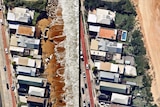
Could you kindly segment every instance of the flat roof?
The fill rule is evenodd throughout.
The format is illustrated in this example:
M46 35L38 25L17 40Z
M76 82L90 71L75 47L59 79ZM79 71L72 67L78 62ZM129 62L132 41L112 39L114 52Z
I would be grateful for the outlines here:
M125 65L125 70L124 75L129 76L137 76L137 72L135 67L130 65Z
M94 50L90 50L91 54L91 55L100 56L106 57L104 56L106 56L106 52Z
M36 27L30 26L19 25L18 29L17 30L17 34L21 35L30 36L28 37L33 37L34 36L35 28Z
M129 85L121 84L116 83L106 82L100 81L100 86L107 87L117 88L126 90L127 89Z
M111 63L110 71L113 72L117 73L119 68L117 64L115 64Z
M118 63L119 68L119 72L120 74L124 74L125 65L119 64Z
M45 93L45 88L41 88L32 86L29 86L29 89L28 94L31 95L42 97L44 97Z
M45 98L36 97L32 96L27 96L27 102L34 102L44 104L45 102Z
M112 29L106 28L101 27L99 32L98 37L103 38L114 40L116 40L117 32L117 30L116 29Z
M11 46L9 48L10 51L23 52L24 52L24 48L21 47Z
M119 78L119 74L115 73L108 72L102 71L98 72L100 73L99 76L103 78L108 78L113 79L116 78L114 77Z
M95 62L95 66L96 66L98 70L110 71L111 67L111 63L107 62Z
M97 22L97 16L94 14L88 14L88 22L95 23Z
M43 78L33 77L28 76L18 75L17 78L17 80L27 81L39 83L43 83Z
M89 31L95 32L99 32L100 28L100 26L97 26L89 25Z
M94 50L98 50L98 41L95 39L91 39L91 44L90 49Z
M18 38L15 36L11 36L11 38L10 45L13 46L17 46L18 44L17 45Z
M13 58L13 61L15 61L17 65L29 66L30 67L35 67L35 60L33 59L31 59L27 57L18 57L20 56Z
M131 102L129 101L131 97L131 96L120 94L116 93L112 93L111 102L123 104L127 105Z
M41 63L42 63L41 59L35 59L36 64L36 68L41 68Z
M18 72L31 73L36 73L36 68L29 67L21 66L17 66L16 69L17 73Z

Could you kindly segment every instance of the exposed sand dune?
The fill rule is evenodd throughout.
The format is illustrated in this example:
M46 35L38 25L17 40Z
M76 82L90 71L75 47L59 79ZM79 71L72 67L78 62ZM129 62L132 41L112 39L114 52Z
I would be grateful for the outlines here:
M145 47L146 45L147 50L151 63L151 68L150 72L153 76L153 80L151 90L153 95L154 101L159 107L160 105L160 70L160 58L159 60L160 54L160 19L160 1L158 0L132 0L137 8L138 17L141 27L144 37Z

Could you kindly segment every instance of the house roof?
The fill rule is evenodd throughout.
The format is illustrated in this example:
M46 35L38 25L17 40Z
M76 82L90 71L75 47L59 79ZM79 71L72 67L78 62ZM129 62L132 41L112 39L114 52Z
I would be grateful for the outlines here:
M97 22L97 16L94 14L88 14L88 22L95 23Z
M89 25L89 31L95 32L99 32L100 28L100 26L97 26Z
M110 71L111 67L111 63L107 62L95 62L95 66L96 66L98 70Z
M119 73L122 74L124 74L125 65L118 64L119 69Z
M30 82L43 83L43 78L33 77L28 76L18 75L17 78L17 80L28 81Z
M11 36L11 38L10 45L13 46L17 46L18 44L17 45L18 38L15 36Z
M94 50L98 50L98 41L95 39L91 39L91 44L90 49Z
M37 59L35 60L36 62L36 68L41 68L41 63L42 63L41 59Z
M109 106L107 107L130 107L132 106L128 106L117 104L109 104Z
M27 57L16 57L12 59L14 60L12 61L15 61L17 65L19 65L31 67L35 67L35 63L36 63L34 59L31 59Z
M129 76L137 76L137 72L135 67L130 65L125 65L125 70L124 75Z
M28 23L30 19L33 19L34 17L34 10L32 11L26 8L16 7L11 10L9 8L7 15L7 20L12 21L16 21Z
M113 72L117 73L119 70L119 68L117 64L115 64L111 63L111 66L110 71Z
M127 105L130 104L130 100L131 96L120 94L116 93L112 93L111 102L123 104Z
M10 24L9 22L9 28L12 29L16 29L17 30L19 26L18 24Z
M36 71L36 68L28 67L22 66L18 66L17 65L16 70L19 74L19 72L30 73L34 73L35 75Z
M99 77L102 78L112 79L114 83L115 82L119 82L119 74L115 73L108 72L102 71L99 72Z
M44 104L45 102L45 98L36 97L32 96L27 96L27 102L32 102Z
M125 91L131 86L128 85L115 83L107 82L100 81L100 87L104 87L105 89L106 90L114 92L124 93L128 93Z
M116 40L117 32L117 30L116 29L112 29L106 28L101 27L99 31L98 37L107 39Z
M103 23L108 21L104 21L106 20L110 21L111 20L115 21L116 12L112 12L111 10L102 9L98 8L96 9L97 21L98 23L102 22ZM106 24L110 24L111 23L106 23Z
M90 50L91 54L92 55L105 57L106 56L106 52L94 50Z
M32 86L29 86L29 89L28 94L31 95L35 96L44 97L45 93L45 88L41 88Z
M36 27L30 26L19 25L17 30L17 34L22 35L33 37L34 36L35 28Z
M24 48L21 47L11 46L9 48L10 51L23 52L24 52Z

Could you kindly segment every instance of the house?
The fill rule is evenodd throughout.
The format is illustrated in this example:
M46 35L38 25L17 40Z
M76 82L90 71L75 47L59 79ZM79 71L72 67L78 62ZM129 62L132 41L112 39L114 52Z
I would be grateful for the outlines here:
M105 61L106 57L106 52L94 50L90 50L92 59L96 60L100 60Z
M100 27L100 29L97 37L105 39L114 40L118 39L117 38L117 30L116 29L112 29Z
M112 93L111 100L112 103L116 103L120 104L129 105L131 104L131 102L132 98L131 100L132 96L130 95L125 95L116 93Z
M22 23L31 23L32 19L33 21L34 15L34 10L30 10L26 8L16 7L12 8L14 9L8 9L7 17L7 21L10 23L14 23L12 22L19 23L19 22Z
M24 84L30 86L44 87L46 87L46 84L47 80L43 78L33 77L28 76L18 75L17 78L19 84Z
M98 24L111 25L115 20L116 12L113 12L109 10L97 8L94 12L89 12L88 16L88 20L86 21L90 24L94 24L97 23Z
M45 88L41 88L32 86L29 86L29 88L28 95L33 96L40 97L44 97L45 95Z
M124 94L130 94L131 90L131 89L130 85L121 84L108 82L100 81L100 90L101 92L105 92L106 91L119 93Z
M25 36L33 38L34 36L35 31L35 27L34 26L20 25L19 25L16 31L16 35L19 36Z
M21 66L17 66L16 69L17 74L21 75L30 76L36 76L36 68L29 67Z
M25 36L11 36L11 40L10 45L12 46L16 46L26 48L33 49L37 49L38 51L39 47L40 41L39 39L24 37Z
M96 14L89 13L88 15L88 19L87 22L92 23L97 23L97 18Z
M28 107L45 107L46 103L46 99L44 98L37 97L33 96L27 96L27 101Z
M28 67L32 67L41 68L41 60L39 59L32 59L27 57L23 57L15 56L13 58L13 63L14 61L16 65L20 65Z
M97 34L100 30L100 26L89 25L89 31L92 32L97 32Z
M124 74L126 76L133 76L133 77L137 76L137 72L135 67L130 65L125 65L125 69Z
M25 51L26 50L22 47L10 46L9 49L12 55L18 55L23 56L23 55Z
M111 82L116 82L116 83L120 82L120 75L116 73L112 73L103 71L100 71L99 74L99 79L100 81L104 81L108 82L106 81Z
M102 9L98 8L96 9L97 23L103 24L110 25L115 21L116 12L112 12L111 10Z
M93 50L97 50L107 52L112 53L115 54L113 53L117 53L121 54L123 50L123 44L122 43L112 42L108 40L100 39L91 39L91 44L90 49Z
M122 59L123 59L125 64L127 65L131 65L134 66L135 64L135 60L133 56L123 56Z
M111 72L118 73L119 71L118 65L116 64L115 64L108 62L95 62L95 66L96 66L98 70L106 71Z

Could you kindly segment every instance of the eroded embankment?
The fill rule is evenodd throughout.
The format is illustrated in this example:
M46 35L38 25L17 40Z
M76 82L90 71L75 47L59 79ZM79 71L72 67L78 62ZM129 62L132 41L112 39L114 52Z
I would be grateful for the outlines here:
M65 60L64 61L65 52L64 43L63 43L67 36L63 35L63 24L62 13L62 9L58 2L58 0L54 0L54 2L50 3L48 3L47 11L48 11L49 18L40 20L37 24L37 28L36 29L37 33L36 36L39 36L40 32L42 33L40 37L41 37L42 54L42 58L45 69L44 74L51 85L50 86L50 97L49 102L52 103L52 107L62 107L66 105L64 94L65 92L64 87L65 85L64 78Z

